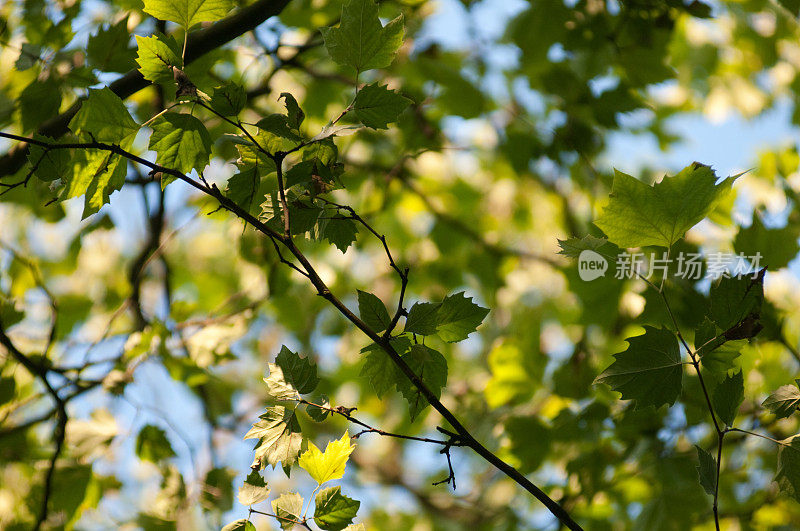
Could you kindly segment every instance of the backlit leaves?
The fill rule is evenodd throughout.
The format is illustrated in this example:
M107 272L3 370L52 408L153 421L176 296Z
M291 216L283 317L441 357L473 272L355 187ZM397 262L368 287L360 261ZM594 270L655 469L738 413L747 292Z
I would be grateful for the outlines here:
M180 48L172 36L166 36L160 33L150 37L136 36L138 52L136 61L139 65L139 70L144 78L155 83L172 83L174 79L172 67L180 68L182 64Z
M782 491L787 494L800 501L800 436L794 436L781 442L778 451L778 468L774 479L778 484Z
M80 109L70 122L70 128L74 133L89 135L96 141L105 143L118 145L126 150L130 148L139 129L139 125L134 121L121 99L108 87L97 90L90 88L87 100L83 102Z
M229 83L222 86L214 88L211 98L210 105L215 111L224 116L235 116L239 114L244 107L246 100L246 92L242 86L234 83Z
M467 338L470 333L474 332L489 312L489 310L474 303L471 297L466 297L463 291L445 298L442 302L437 314L437 335L446 342L458 342Z
M268 464L274 467L280 462L286 468L294 464L300 451L302 441L302 437L299 423L294 412L281 406L271 406L265 412L246 434L244 439L258 439L255 451L255 459L261 469L265 468Z
M645 334L627 339L629 346L626 351L616 354L614 363L595 379L595 383L604 383L622 394L622 400L634 400L636 410L651 405L657 408L664 404L672 405L681 392L683 370L677 338L670 330L645 326Z
M299 399L299 395L310 393L314 390L319 382L316 366L307 358L302 357L283 346L276 358L275 364L269 363L270 375L264 379L268 386L270 395L279 400L286 400Z
M595 223L608 237L610 241L621 247L638 247L652 245L669 247L684 236L686 232L709 214L716 204L730 189L736 177L729 178L718 184L716 175L710 167L699 163L694 163L674 176L665 176L661 182L650 186L628 175L616 170L609 203Z
M329 442L324 452L320 451L313 442L309 442L308 450L301 455L298 461L298 465L307 471L316 482L320 485L330 480L339 479L344 475L345 467L350 455L355 447L346 431L339 440Z
M381 300L373 294L359 290L358 293L358 304L360 317L366 324L376 332L380 332L386 329L391 324L391 319L385 306Z
M358 92L353 105L357 117L365 126L375 129L386 129L389 123L396 121L401 112L410 104L410 100L393 91L389 90L386 86L381 86L377 82L365 86Z
M265 500L269 497L270 490L266 483L257 470L251 470L243 484L239 489L238 496L238 501L242 504L247 506L259 503Z
M399 16L383 27L378 16L378 8L373 0L350 0L343 6L340 26L321 29L326 47L333 60L342 65L349 66L359 72L389 66L393 60L395 53L402 43L403 37L403 16Z
M416 344L402 357L412 370L422 381L431 392L438 398L447 381L447 361L439 352L421 344ZM397 381L397 387L409 404L409 410L412 421L430 404L419 389L401 372Z
M290 492L282 494L281 496L271 502L275 514L279 516L278 523L283 530L291 529L296 521L300 521L303 508L303 498L297 493Z
M796 385L785 385L780 387L765 399L762 405L768 409L779 418L786 418L792 415L800 406L800 380L796 380Z
M140 459L156 463L176 455L163 430L157 426L147 425L140 430L136 440L136 454Z
M360 501L355 500L341 494L341 487L337 486L322 490L316 495L315 504L314 521L320 528L330 531L338 531L348 526L355 517L360 506Z
M165 167L175 169L186 174L195 169L199 172L208 164L211 150L211 137L202 122L193 116L188 114L168 112L161 116L151 124L153 130L148 148L157 152L156 162Z
M225 17L235 4L232 0L144 0L144 11L156 18L177 23L187 29L197 23L215 21Z

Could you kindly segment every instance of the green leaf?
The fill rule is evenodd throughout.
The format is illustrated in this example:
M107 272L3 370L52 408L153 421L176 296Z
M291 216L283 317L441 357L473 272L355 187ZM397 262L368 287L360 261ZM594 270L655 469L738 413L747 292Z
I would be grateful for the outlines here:
M416 344L402 357L412 370L432 392L437 398L441 396L442 388L446 385L448 371L446 359L437 351L421 344ZM412 422L429 404L428 400L412 382L398 370L397 387L409 404L410 415Z
M513 402L523 402L531 397L540 377L537 372L533 359L536 353L532 354L529 350L524 351L517 345L512 342L503 342L494 346L489 353L487 361L491 372L491 376L484 389L486 400L490 407L495 408Z
M258 121L256 125L260 129L269 133L277 137L294 141L299 141L300 137L292 128L289 123L289 116L277 113L273 113ZM262 144L262 146L271 151L281 146L273 141L266 145Z
M296 100L292 94L285 92L280 94L279 100L283 98L287 112L287 123L290 128L297 131L305 118L305 114L299 106Z
M275 500L271 502L275 514L281 518L277 519L280 526L284 530L292 528L294 524L291 520L298 522L302 520L301 515L303 508L303 498L297 493L290 492L283 494Z
M686 232L708 215L719 201L730 189L736 177L726 179L717 186L716 176L711 167L695 162L674 176L665 176L661 182L650 186L630 176L616 170L609 202L595 223L608 237L610 241L622 247L638 247L652 245L669 247L684 236Z
M324 394L318 399L314 401L322 407L312 404L306 404L306 411L313 420L317 422L323 422L331 412L326 408L330 408L330 403L328 397Z
M358 230L356 223L352 219L335 217L328 220L324 228L324 236L328 241L336 246L343 254L351 244L356 241ZM304 164L305 162L299 163Z
M157 152L156 162L161 165L188 174L195 168L200 173L209 162L211 147L211 137L202 122L189 114L165 113L153 122L151 126L153 130L148 148Z
M267 464L275 466L280 462L285 468L294 464L301 449L302 437L299 423L294 412L280 406L271 406L267 410L245 435L244 439L258 439L255 451L255 459L261 469L265 468Z
M732 375L727 375L725 379L714 389L712 397L712 404L719 418L724 422L726 426L732 426L738 409L744 398L744 387L742 370Z
M95 34L89 37L86 50L88 62L92 67L105 72L114 72L125 73L136 67L134 50L129 47L130 33L127 26L129 17L127 16L115 24L104 26Z
M300 399L300 395L296 389L289 380L289 376L284 374L283 368L276 364L268 363L269 371L269 376L262 380L267 384L269 395L276 400L283 401L294 401Z
M244 88L240 85L233 83L228 83L222 86L214 88L211 98L210 105L215 111L224 116L235 116L239 114L244 107L246 102L246 93Z
M256 531L255 526L248 520L243 518L234 521L226 525L222 529L222 531Z
M699 464L696 468L698 473L700 484L707 493L713 496L716 491L716 459L708 452L699 446L695 445L699 460Z
M381 300L373 294L358 290L358 305L361 318L366 324L376 332L380 332L386 329L391 324L391 319L385 306Z
M474 332L488 314L489 310L474 303L471 297L466 298L463 291L444 298L438 311L438 326L437 333L441 339L447 342L458 342L467 338L470 333Z
M284 376L290 384L301 394L307 394L313 392L320 380L317 374L317 366L308 358L304 358L282 345L281 351L276 357L276 363L283 371Z
M28 152L28 160L37 178L45 182L52 182L60 179L64 180L69 178L72 167L70 163L71 157L68 149L55 149L47 150L43 147L31 143ZM35 134L33 138L50 143L57 143L54 139Z
M357 514L360 505L360 501L355 500L341 494L341 487L337 486L322 490L316 495L315 502L314 522L321 528L330 531L338 531L350 524Z
M378 6L371 0L350 0L343 6L340 26L321 29L326 48L334 61L341 65L353 67L357 72L386 67L390 65L403 39L403 16L399 16L383 27L378 16Z
M605 238L598 238L591 235L587 235L582 238L572 237L565 240L558 239L558 244L561 249L558 254L564 255L571 258L578 258L582 251L587 250L597 251L597 250L605 245L609 241Z
M711 287L710 294L711 303L710 314L711 319L717 326L723 330L726 339L747 339L754 336L761 328L759 317L764 295L763 291L764 269L754 279L750 275L739 278L720 278L719 282Z
M765 399L762 405L771 411L778 419L787 418L793 414L800 406L800 389L797 388L800 386L800 380L797 380L796 385L785 385L780 387Z
M361 350L367 353L361 370L360 375L368 379L378 398L382 398L383 394L392 388L397 384L399 378L405 378L394 363L389 356L380 346L373 343ZM411 348L411 342L407 337L402 336L391 340L390 343L397 353L402 355Z
M778 466L774 481L776 481L783 492L793 497L795 500L800 501L800 436L795 435L782 441L779 446L778 453Z
M438 318L438 314L441 304L435 303L415 303L409 311L406 321L404 331L408 333L413 333L421 335L431 335L436 333L439 323Z
M752 225L747 228L740 228L734 240L734 249L737 253L741 253L748 257L756 256L757 252L761 257L761 264L765 265L769 270L776 270L787 266L791 260L795 258L800 248L798 241L799 232L796 226L789 224L782 228L769 229L764 227L759 212L754 212Z
M157 19L174 22L188 29L198 22L212 22L224 18L234 5L233 0L144 0L144 11Z
M139 65L139 70L145 79L157 83L163 83L174 84L174 75L171 67L181 68L182 64L180 48L173 37L158 33L151 37L136 36L137 47L138 51L136 61Z
M32 67L39 62L39 58L42 57L42 47L26 42L22 44L18 58L14 64L15 69L19 71L23 71Z
M139 125L134 121L121 99L108 86L98 90L94 89L89 90L88 98L84 101L76 115L71 120L69 126L71 130L77 134L91 135L96 141L118 145L124 149L129 150L139 129Z
M164 430L154 425L145 425L139 432L136 441L136 454L140 459L156 463L176 455L166 437Z
M266 483L257 470L251 470L243 484L239 489L238 496L238 501L243 505L250 506L261 502L265 500L269 497L270 490Z
M41 123L57 115L60 109L62 98L60 86L52 76L43 81L35 80L25 87L19 95L18 100L18 107L20 111L20 118L23 131L37 130Z
M672 331L645 326L645 334L627 339L629 346L626 351L614 354L615 360L606 370L595 379L595 383L604 383L622 394L621 400L635 400L635 409L640 409L651 405L657 408L664 404L672 405L681 392L683 370L678 341Z
M324 452L320 451L313 442L309 441L309 445L308 450L301 455L298 461L299 466L307 471L316 482L320 485L328 481L342 478L344 474L346 464L355 446L351 441L349 435L346 431L339 440L333 441L328 443Z
M717 380L724 379L728 371L738 369L738 364L736 360L740 355L742 349L746 344L747 340L726 340L722 332L706 316L704 320L695 332L695 344L696 352L699 356L704 369Z
M357 117L365 126L375 129L387 129L388 123L394 122L411 102L411 101L394 91L389 90L386 86L381 86L376 82L365 86L358 92L353 105Z
M271 192L270 180L261 177L261 173L255 166L251 166L233 175L228 181L226 189L226 196L248 212L255 213L260 210L260 205L267 193Z

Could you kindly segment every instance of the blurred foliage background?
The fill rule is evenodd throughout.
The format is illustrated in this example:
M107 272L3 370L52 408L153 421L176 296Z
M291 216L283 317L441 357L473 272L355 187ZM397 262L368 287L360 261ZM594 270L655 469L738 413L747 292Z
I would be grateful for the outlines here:
M639 410L593 380L644 326L668 324L661 300L637 280L582 282L574 265L558 255L557 238L599 233L592 225L610 189L612 160L608 147L613 134L655 140L664 152L683 140L668 124L678 116L699 116L711 122L736 114L751 120L780 108L784 127L800 123L800 2L793 0L681 0L387 1L380 3L383 20L405 15L406 39L392 67L359 80L382 80L414 102L388 132L361 131L336 140L345 165L337 201L351 205L383 235L400 263L411 267L407 301L434 300L462 290L492 311L479 330L464 343L437 345L447 358L450 376L442 399L484 443L540 485L588 529L713 529L711 502L697 482L695 443L707 446L715 439L693 374L686 372L682 401L671 409ZM252 460L252 442L241 440L268 400L262 378L283 343L315 360L331 404L358 408L357 416L385 430L431 436L441 419L431 410L411 424L399 393L378 399L360 372L365 339L311 289L306 280L281 264L271 244L181 182L163 191L131 167L125 185L99 213L82 220L82 200L57 201L48 185L35 180L0 196L0 320L19 349L49 364L49 381L67 400L66 444L55 470L48 526L82 529L211 529L248 513L235 496ZM18 0L0 5L0 128L29 136L69 109L90 88L110 83L136 67L134 36L181 30L148 17L137 0ZM769 326L741 352L746 394L739 420L779 440L798 433L797 417L778 420L760 405L767 395L800 374L800 285L795 258L800 230L797 139L765 148L734 188L734 195L678 245L685 251L729 252L755 248L772 255L765 285ZM458 490L430 484L447 475L447 463L434 447L368 434L360 437L343 482L363 502L357 520L371 529L557 529L557 521L519 487L467 451L452 450ZM243 84L249 93L244 119L251 122L282 108L278 94L290 91L305 110L309 130L318 130L348 104L355 79L329 60L318 29L338 22L342 4L339 0L289 0L275 17L197 59L185 71L205 93L226 80ZM28 530L36 519L53 444L55 407L42 384L0 348L0 528ZM776 448L762 439L731 438L726 450L719 498L724 529L800 529L800 507L773 484ZM379 242L364 232L345 254L324 241L301 242L328 284L354 308L357 288L377 294L390 308L400 288ZM672 295L679 322L692 324L705 311L708 282L682 286ZM0 140L0 182L16 182L30 171L13 143ZM135 119L145 123L163 103L161 92L150 85L125 99ZM224 188L238 153L220 141L204 177ZM321 447L348 428L342 418L315 423L303 417L302 432ZM314 485L300 470L287 477L279 467L265 476L274 491L310 492ZM649 183L673 168L640 167L637 176ZM214 137L231 131L227 123L207 120ZM273 519L252 517L259 529L278 528ZM139 134L133 149L146 154L146 135Z

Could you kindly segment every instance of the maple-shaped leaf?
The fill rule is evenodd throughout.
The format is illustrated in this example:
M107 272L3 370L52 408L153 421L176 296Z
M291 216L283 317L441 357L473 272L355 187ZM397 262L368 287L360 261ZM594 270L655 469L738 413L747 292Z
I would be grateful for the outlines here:
M379 345L373 343L360 351L367 354L360 372L360 375L367 378L372 388L378 397L381 398L383 394L395 386L399 378L405 378L390 357ZM390 344L398 354L402 355L411 348L411 342L406 336L401 336L390 340Z
M95 141L118 145L127 151L132 145L135 137L139 129L139 125L134 121L121 99L108 86L101 89L90 89L88 97L69 124L70 129L77 134L90 135Z
M128 46L131 36L127 26L129 17L127 16L115 24L100 28L97 33L89 37L86 49L88 62L92 67L103 71L124 73L135 67L135 52Z
M681 392L683 370L678 341L674 334L668 329L645 326L645 334L627 339L629 346L626 351L614 355L616 361L595 379L595 383L604 383L622 394L621 400L634 400L636 410L652 405L657 408L664 404L672 405Z
M411 369L438 399L441 395L441 391L446 384L448 371L446 359L437 351L421 344L416 344L402 357ZM410 415L412 422L429 404L428 400L416 386L404 375L398 370L397 388L408 402Z
M274 467L280 462L286 468L294 464L300 451L302 442L302 436L299 423L294 412L280 406L273 406L268 408L246 434L244 439L258 439L255 451L255 461L262 470L268 463Z
M349 525L355 517L360 506L360 501L349 498L341 493L341 487L337 486L322 490L316 495L315 504L314 521L321 528L328 531L338 531L343 529Z
M174 75L171 67L181 68L182 64L180 47L172 36L157 33L150 37L136 36L137 47L138 51L136 61L139 65L139 70L144 78L155 83L174 83Z
M234 4L233 0L144 0L144 11L158 19L177 23L187 29L199 22L210 22L218 20L226 16L229 11L233 8Z
M780 387L765 399L762 405L768 409L779 418L786 418L792 415L800 406L800 379L797 379L795 385L785 385Z
M387 86L381 86L376 82L365 86L359 91L354 101L353 106L356 116L365 126L375 129L387 129L388 123L394 122L411 101L398 93L387 88Z
M265 500L269 497L270 490L266 483L257 470L251 470L243 484L239 489L238 496L238 501L243 505L249 506Z
M330 480L339 479L343 477L347 461L355 446L351 441L349 435L346 431L339 440L329 442L324 452L320 451L313 442L309 442L308 450L301 455L298 461L298 465L307 471L316 482L320 485Z
M383 27L378 16L378 5L372 0L351 0L343 6L340 26L321 29L326 48L334 61L342 65L353 67L357 72L386 67L390 65L403 39L403 19L402 14Z
M467 338L470 333L474 332L488 314L489 310L474 303L471 297L466 297L462 291L453 295L447 296L442 302L437 312L437 318L438 324L437 333L441 339L447 342L458 342Z
M209 132L200 120L189 114L169 112L162 115L151 124L153 130L148 148L157 152L156 162L161 165L188 174L195 168L200 173L209 162L212 141Z
M226 83L225 85L214 88L211 98L210 105L215 111L224 116L235 116L239 114L244 107L247 99L245 89L240 85L233 83Z
M729 192L734 181L738 176L728 178L717 185L717 177L711 167L695 162L674 176L665 176L662 181L652 186L616 170L609 202L595 223L608 237L610 241L623 248L653 245L669 247L684 236L687 231L707 216L718 202Z
M301 521L301 516L303 509L304 501L300 494L292 492L288 492L283 494L279 497L271 502L273 510L278 517L278 522L281 528L285 530L293 528L295 522Z

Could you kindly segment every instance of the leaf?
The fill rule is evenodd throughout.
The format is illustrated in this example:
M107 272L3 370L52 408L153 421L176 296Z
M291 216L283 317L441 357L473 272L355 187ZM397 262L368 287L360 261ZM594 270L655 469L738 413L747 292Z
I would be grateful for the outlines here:
M145 425L138 433L136 441L136 454L140 459L156 463L176 455L170 443L166 437L164 430L154 425Z
M279 100L283 98L287 112L287 123L291 129L298 130L305 117L305 113L300 108L296 100L293 95L287 92L284 92L280 94Z
M361 351L367 353L361 370L360 375L368 379L378 398L382 398L383 394L392 388L397 384L399 378L405 378L390 357L380 346L373 343ZM402 355L411 348L411 342L407 337L402 336L391 340L390 343L398 354Z
M466 298L463 291L444 298L438 311L438 326L437 333L442 340L452 343L461 341L467 338L470 333L474 332L488 314L489 310L474 303L471 297Z
M796 256L800 248L798 241L799 232L797 227L791 224L781 228L765 228L762 222L760 213L756 211L753 215L753 220L751 226L747 228L740 228L734 240L734 249L737 253L741 253L748 257L760 255L762 263L770 270L776 270L787 266Z
M621 400L635 400L635 409L640 409L651 405L657 408L664 404L672 405L680 394L682 383L683 368L677 339L672 332L664 328L658 329L645 325L645 334L627 339L629 346L626 351L614 355L615 361L601 374L595 379L595 383L603 383L608 385L614 390L622 393Z
M406 321L404 331L408 333L413 333L421 335L431 335L436 333L439 323L438 318L438 314L441 304L427 303L415 303L409 311Z
M724 331L725 339L746 339L754 336L762 328L758 321L763 300L763 283L765 270L761 270L754 279L750 276L726 278L722 277L719 282L712 286L710 292L711 304L710 313L711 320Z
M28 152L28 160L37 178L45 182L52 182L60 179L65 180L69 177L71 172L70 155L69 150L65 149L53 149L47 150L43 147L31 143ZM50 143L57 143L54 139L35 134L35 139Z
M14 399L16 391L16 382L15 378L11 377L2 376L0 379L0 406L4 405Z
M134 50L129 47L130 35L128 28L128 15L115 24L101 27L97 33L89 37L86 50L88 62L92 67L105 72L114 72L125 73L136 67Z
M188 174L195 168L199 173L208 164L211 150L211 137L202 122L190 114L166 113L153 122L151 126L153 130L148 148L157 152L156 162L161 165Z
M738 409L744 398L744 387L742 370L732 375L727 375L725 379L714 389L712 397L712 404L719 418L724 422L726 426L732 426Z
M242 86L234 83L228 83L222 86L214 88L211 98L210 105L215 111L224 116L235 116L239 114L244 107L246 102L246 92Z
M357 514L360 505L360 501L355 500L341 494L341 487L337 486L322 490L316 495L315 502L314 522L321 528L330 531L338 531L350 524Z
M251 470L243 484L239 489L238 496L238 501L243 505L248 506L256 504L266 500L269 496L270 490L266 483L257 470Z
M315 444L309 441L309 449L301 455L298 461L299 466L307 471L316 482L320 485L328 481L342 478L344 474L346 464L350 455L356 446L351 443L351 439L346 431L339 440L333 441L328 443L324 452L321 452Z
M334 61L341 65L353 67L357 72L386 67L390 65L403 39L403 16L399 16L383 27L378 16L378 6L371 0L350 0L343 6L340 26L321 29L326 48Z
M234 5L233 0L144 0L144 11L157 19L174 22L181 25L187 30L195 24L201 22L212 22L224 18Z
M259 206L266 194L270 192L271 187L267 179L262 179L259 171L253 166L233 175L228 181L225 195L239 206L252 213L259 210Z
M325 420L330 413L329 409L324 408L330 408L330 403L328 397L324 394L317 400L315 402L324 407L319 407L313 404L306 404L306 410L309 416L316 422L321 422Z
M704 320L695 332L695 348L703 366L715 379L720 380L724 378L729 370L735 370L738 366L736 359L741 355L741 350L746 344L746 340L736 340L730 341L726 340L722 332L706 316Z
M21 45L19 56L14 64L15 69L19 71L24 71L34 66L38 62L40 57L42 57L42 47L26 42Z
M290 528L294 525L294 521L300 522L303 508L303 498L297 493L290 492L282 494L279 498L271 502L275 514L280 517L278 520L280 527L285 530Z
M696 468L698 473L700 484L706 492L708 494L713 496L716 491L716 486L717 482L716 477L716 459L708 452L699 446L695 445L699 460L699 464Z
M582 238L571 237L565 240L558 239L558 244L561 249L558 254L564 255L571 258L578 258L582 251L587 250L597 251L597 250L605 245L609 241L605 238L598 238L591 235L587 235Z
M446 359L437 351L421 344L416 344L402 357L412 370L436 397L440 398L442 388L446 385L448 369ZM409 409L412 422L429 404L428 400L412 382L398 370L397 387L409 403Z
M274 467L280 462L286 467L291 466L296 460L301 448L302 438L300 427L294 412L280 406L267 407L266 412L260 416L260 420L255 423L245 436L245 440L253 438L258 440L255 450L255 457L256 461L262 469L268 464Z
M386 329L391 324L391 319L385 306L381 300L373 294L358 290L358 304L360 317L365 323L377 333Z
M267 384L269 395L276 400L283 401L294 401L300 399L300 395L296 388L291 383L281 367L277 364L269 363L269 376L262 380Z
M20 119L23 131L29 131L38 129L39 125L58 114L61 106L62 98L60 86L52 76L43 81L35 80L25 87L19 95L18 100L18 106L20 113Z
M129 151L140 126L134 121L121 99L108 86L98 90L94 89L89 90L88 98L83 102L79 110L70 122L69 126L71 130L77 134L87 134L99 142L118 145L124 149Z
M787 418L793 414L800 406L800 389L797 387L800 386L800 380L798 380L796 385L785 385L780 387L765 399L762 405L771 411L778 419Z
M411 101L398 93L390 90L385 86L381 86L376 82L365 86L359 91L354 101L353 106L357 117L365 126L375 129L387 129L388 123L394 122L411 102Z
M180 68L182 64L180 48L173 37L157 33L151 37L136 36L137 47L138 51L136 61L139 65L139 70L145 79L157 83L163 83L174 84L174 78L172 67Z
M328 220L324 228L324 236L328 241L336 246L343 254L351 244L356 241L358 230L356 223L352 219L334 217ZM299 163L304 165L304 162Z
M684 236L686 232L708 215L719 201L730 189L736 177L726 179L717 186L717 176L709 166L695 162L674 176L665 176L661 182L650 186L616 169L609 202L595 223L608 237L610 241L622 247L639 247L651 245L669 247Z
M255 526L248 520L243 518L234 521L226 525L222 529L222 531L256 531Z
M776 481L783 492L793 497L795 500L800 501L800 436L795 435L782 441L779 446L778 453L778 466L774 481Z
M307 394L313 392L320 380L317 374L317 369L315 364L308 358L300 357L298 353L293 352L283 345L276 359L276 363L282 370L287 382L301 394Z

